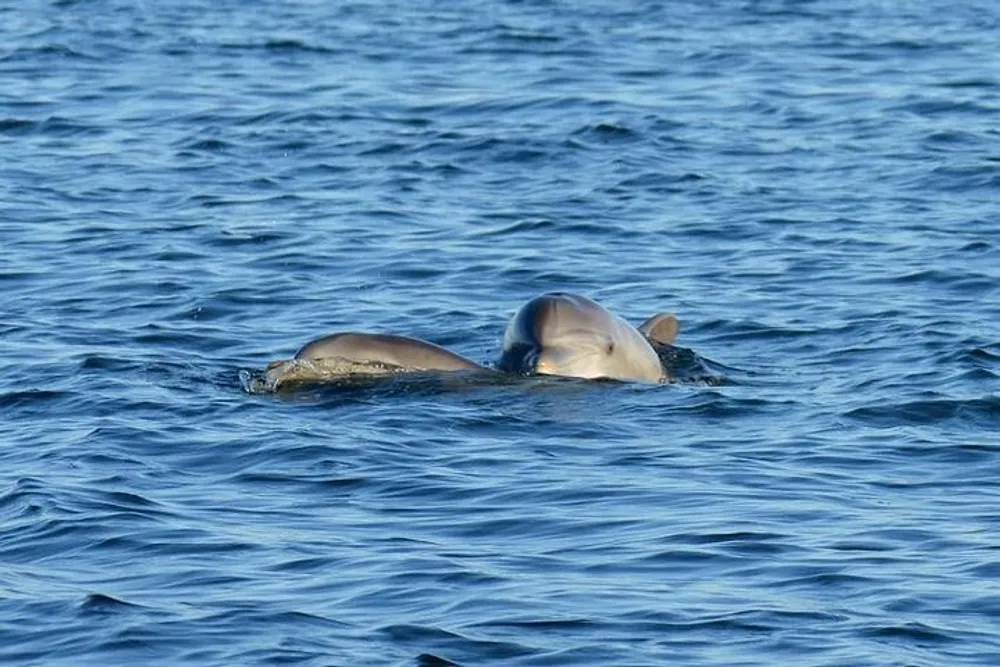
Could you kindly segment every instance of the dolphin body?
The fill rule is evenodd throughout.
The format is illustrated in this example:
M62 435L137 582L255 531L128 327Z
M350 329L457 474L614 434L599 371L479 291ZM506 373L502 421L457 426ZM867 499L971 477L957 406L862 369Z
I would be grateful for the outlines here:
M348 332L329 335L306 344L295 355L295 359L320 359L336 357L362 362L380 363L412 370L441 370L445 371L468 370L482 370L484 367L441 346L419 339L400 335L357 333Z
M670 345L679 331L679 324L673 314L661 313L653 316L637 328L590 299L579 295L557 292L538 296L524 304L511 319L505 333L502 355L496 367L501 371L595 379L599 378L654 383L668 382L670 378L653 346Z
M292 383L320 382L352 376L379 376L422 371L491 371L485 367L433 343L401 335L343 332L326 336L305 344L291 360L271 362L263 375L253 387L257 390L277 391Z
M535 297L519 309L509 322L504 338L503 351L495 368L503 372L660 383L671 379L656 351L672 343L678 332L678 322L672 314L662 313L653 316L637 328L585 296L556 292ZM249 380L248 389L251 393L280 391L296 384L326 382L355 377L378 377L425 371L464 371L494 373L490 369L436 344L403 335L343 332L329 335L307 343L289 360L271 362L266 369Z

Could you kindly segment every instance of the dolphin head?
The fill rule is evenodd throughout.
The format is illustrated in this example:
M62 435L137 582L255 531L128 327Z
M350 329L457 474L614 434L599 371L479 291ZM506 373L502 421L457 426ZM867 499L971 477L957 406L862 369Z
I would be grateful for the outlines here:
M498 366L501 370L585 378L604 378L658 382L665 379L662 367L656 354L641 333L593 301L577 295L562 293L552 293L537 297L523 306L511 321L505 334L504 351Z
M615 338L599 323L589 318L587 313L568 307L566 303L550 302L548 312L541 316L536 322L538 344L529 359L533 357L534 363L533 372L540 374L593 378L608 377L610 367L614 365L616 350Z
M609 370L609 364L613 359L613 343L586 338L583 345L571 345L547 346L535 354L534 372L543 375L569 376L584 378L616 377Z

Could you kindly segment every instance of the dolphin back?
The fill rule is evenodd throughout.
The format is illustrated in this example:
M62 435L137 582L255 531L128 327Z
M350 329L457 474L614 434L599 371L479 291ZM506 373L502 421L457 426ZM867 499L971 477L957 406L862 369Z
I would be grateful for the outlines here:
M444 371L467 370L480 370L484 367L441 346L419 339L398 335L345 332L330 335L308 343L296 353L295 360L315 360L331 358L339 358L361 363L378 363L410 370L440 370Z

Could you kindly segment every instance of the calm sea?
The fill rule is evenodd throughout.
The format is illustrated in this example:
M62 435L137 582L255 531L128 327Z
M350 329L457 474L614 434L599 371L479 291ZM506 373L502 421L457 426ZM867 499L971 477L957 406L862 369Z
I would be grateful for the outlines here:
M847 0L246 2L235 0L28 0L0 5L0 661L3 665L604 666L989 666L1000 663L1000 8L993 0L942 3ZM344 329L401 333L436 341L483 363L495 363L507 318L528 298L551 289L584 293L635 322L671 310L683 323L678 344L717 376L661 386L577 381L402 379L274 396L247 394L239 378L320 335Z

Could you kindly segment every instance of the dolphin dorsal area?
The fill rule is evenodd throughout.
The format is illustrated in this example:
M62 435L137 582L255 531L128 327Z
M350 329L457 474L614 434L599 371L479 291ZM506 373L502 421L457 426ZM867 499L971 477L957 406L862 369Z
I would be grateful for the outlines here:
M668 345L672 344L679 332L679 323L676 317L670 313L660 313L651 317L641 324L638 329L649 341L664 345Z
M427 341L402 335L347 332L342 332L323 337L306 344L296 353L295 358L315 360L331 358L347 359L354 362L370 362L381 363L414 370L483 370L482 366L443 347Z

